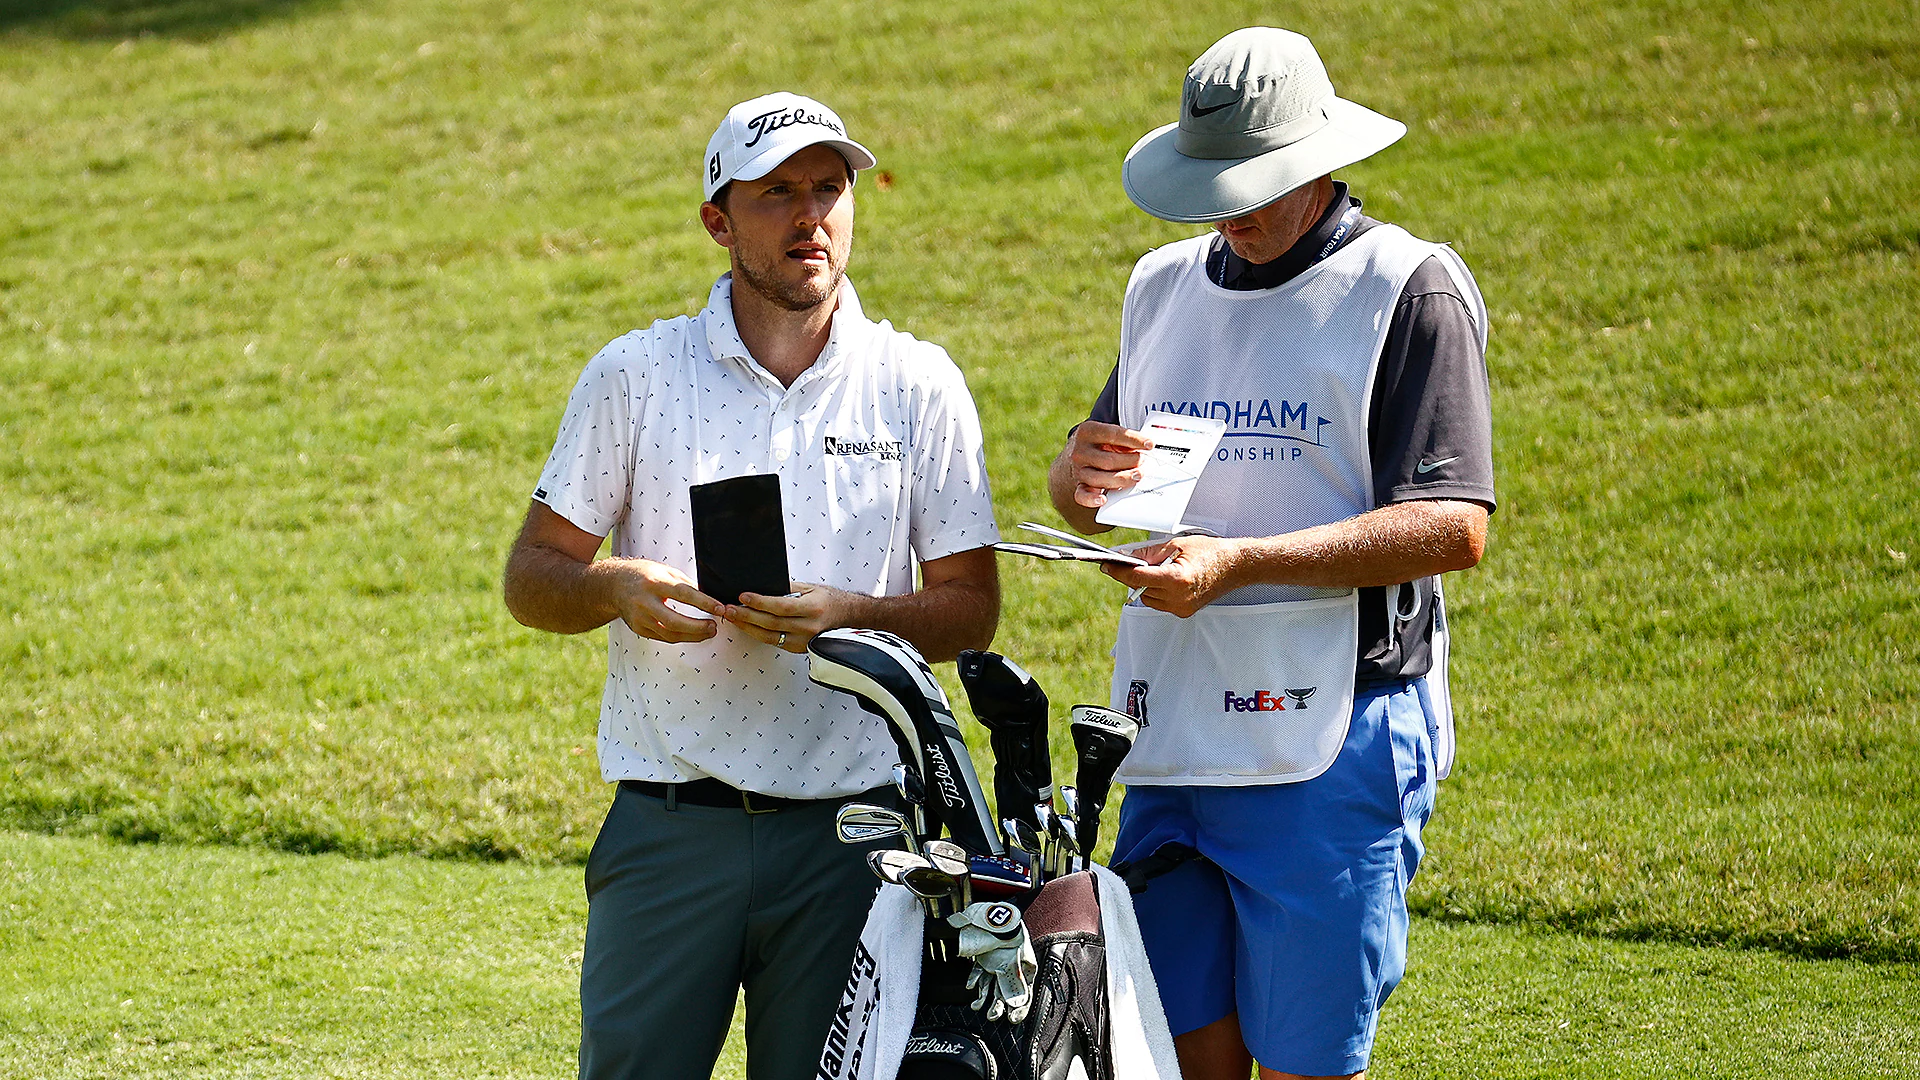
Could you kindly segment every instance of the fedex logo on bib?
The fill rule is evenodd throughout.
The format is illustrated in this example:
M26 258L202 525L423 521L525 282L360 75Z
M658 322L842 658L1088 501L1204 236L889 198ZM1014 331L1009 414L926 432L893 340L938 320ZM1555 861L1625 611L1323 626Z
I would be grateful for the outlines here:
M1223 692L1223 712L1252 712L1305 710L1307 699L1315 693L1317 687L1285 689L1282 696L1265 689L1256 690L1250 695L1242 696L1229 689Z

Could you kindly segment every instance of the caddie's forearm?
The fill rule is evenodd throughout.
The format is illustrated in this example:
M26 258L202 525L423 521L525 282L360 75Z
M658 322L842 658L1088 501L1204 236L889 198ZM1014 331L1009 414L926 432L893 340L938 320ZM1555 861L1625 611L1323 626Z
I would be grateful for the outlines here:
M1113 527L1096 522L1097 509L1080 506L1075 499L1077 484L1071 459L1072 441L1070 436L1068 442L1050 466L1048 477L1049 495L1056 510L1069 526L1083 534L1089 534L1108 531Z
M562 552L542 545L517 546L509 557L504 576L505 603L516 620L529 627L564 634L576 634L599 628L612 621L619 614L613 600L614 559L583 563Z
M907 595L884 597L858 596L856 610L843 622L847 625L888 631L910 641L929 663L952 661L965 649L987 649L991 644L996 630L1001 602L997 579L990 583L954 581L933 585Z
M1421 500L1391 504L1345 520L1272 537L1243 540L1232 577L1240 584L1287 584L1317 587L1352 588L1398 584L1441 573L1470 568L1479 562L1486 543L1487 510L1476 503L1451 500Z

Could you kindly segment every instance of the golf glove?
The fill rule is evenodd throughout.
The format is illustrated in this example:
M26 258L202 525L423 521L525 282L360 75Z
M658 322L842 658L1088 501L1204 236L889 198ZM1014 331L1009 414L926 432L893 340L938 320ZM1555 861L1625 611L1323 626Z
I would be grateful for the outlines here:
M978 993L971 1008L985 1011L988 1020L1006 1019L1011 1023L1019 1023L1026 1018L1039 965L1018 907L1004 902L978 902L949 918L949 924L959 929L958 952L974 962L966 986Z

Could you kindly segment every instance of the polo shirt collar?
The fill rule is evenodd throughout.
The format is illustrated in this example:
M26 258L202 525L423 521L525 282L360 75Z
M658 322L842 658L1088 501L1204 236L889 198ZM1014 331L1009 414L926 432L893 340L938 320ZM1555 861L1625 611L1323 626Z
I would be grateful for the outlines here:
M711 289L706 306L700 316L704 328L710 356L717 361L732 359L760 368L739 335L731 304L732 277L730 272L721 275ZM832 319L829 340L809 372L823 369L858 342L862 330L869 325L851 280L843 276L838 290L838 304Z

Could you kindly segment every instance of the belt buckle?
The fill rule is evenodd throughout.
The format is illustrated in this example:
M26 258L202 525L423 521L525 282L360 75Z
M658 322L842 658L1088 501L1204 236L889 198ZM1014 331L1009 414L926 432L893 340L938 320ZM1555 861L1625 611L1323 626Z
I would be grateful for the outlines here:
M753 793L741 789L740 794L745 813L749 815L756 815L773 813L778 811L780 807L772 806L757 810L753 804Z

